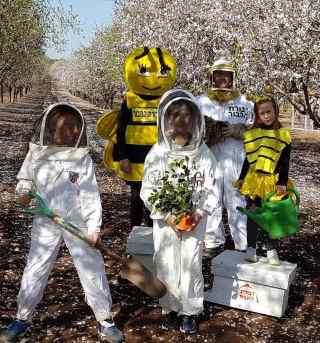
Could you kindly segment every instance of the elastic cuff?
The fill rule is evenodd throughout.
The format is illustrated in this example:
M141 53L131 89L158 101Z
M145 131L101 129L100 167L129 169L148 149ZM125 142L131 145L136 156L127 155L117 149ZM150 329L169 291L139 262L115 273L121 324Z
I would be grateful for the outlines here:
M103 327L107 328L115 326L115 323L114 323L112 318L109 319L109 318L106 319L102 321L99 321L99 322Z
M19 196L24 194L28 194L31 190L32 192L32 189L22 189L20 190L15 192L16 195Z
M166 216L161 212L154 210L156 211L151 211L150 218L153 220L165 220Z
M15 191L17 195L19 195L23 194L28 193L28 192L33 190L33 182L30 180L19 180L19 182L17 184L16 189Z

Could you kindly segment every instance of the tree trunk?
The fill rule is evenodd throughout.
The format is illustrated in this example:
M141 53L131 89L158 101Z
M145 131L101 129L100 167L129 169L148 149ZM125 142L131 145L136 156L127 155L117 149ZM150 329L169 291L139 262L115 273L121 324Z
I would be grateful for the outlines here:
M4 91L3 87L4 89L2 81L0 85L0 89L1 103L5 102L4 101L4 95L3 97L4 93L3 95Z
M8 89L9 95L9 101L11 104L12 100L12 88L11 85Z
M13 96L13 101L14 103L17 99L17 89L18 88L14 87Z

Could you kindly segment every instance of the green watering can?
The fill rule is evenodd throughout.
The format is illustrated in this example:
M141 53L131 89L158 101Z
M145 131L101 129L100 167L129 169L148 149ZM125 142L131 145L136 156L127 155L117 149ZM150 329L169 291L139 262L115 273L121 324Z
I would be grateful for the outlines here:
M252 210L241 207L237 207L237 209L248 216L253 221L269 234L270 238L275 239L279 239L296 234L299 229L298 212L300 201L300 195L295 189L288 189L286 192L295 194L296 201L294 201L290 195L283 199L279 200L274 200L270 199L277 193L275 192L268 193L266 199L262 201L262 206Z

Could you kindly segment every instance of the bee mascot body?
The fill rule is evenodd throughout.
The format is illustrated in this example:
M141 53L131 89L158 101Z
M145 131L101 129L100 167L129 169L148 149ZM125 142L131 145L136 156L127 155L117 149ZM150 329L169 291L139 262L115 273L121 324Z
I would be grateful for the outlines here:
M104 162L106 167L114 171L120 178L124 179L131 189L131 226L140 225L143 218L143 204L140 198L141 181L143 177L144 161L147 154L153 145L157 140L157 109L161 96L169 89L173 87L176 77L176 62L166 49L144 47L136 49L125 58L124 67L124 79L127 89L123 102L119 111L116 110L105 114L99 120L97 124L97 131L99 135L107 140L104 153ZM150 219L146 218L147 221L150 225Z

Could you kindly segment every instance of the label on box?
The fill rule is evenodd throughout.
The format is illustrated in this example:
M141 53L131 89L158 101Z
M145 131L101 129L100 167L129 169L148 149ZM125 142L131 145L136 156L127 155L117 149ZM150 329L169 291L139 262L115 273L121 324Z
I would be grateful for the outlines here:
M250 302L258 302L257 299L257 294L253 285L249 283L246 283L240 287L239 288L238 294L238 298L243 301Z

